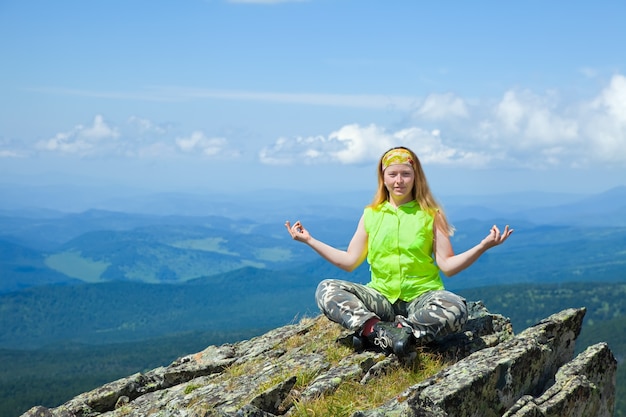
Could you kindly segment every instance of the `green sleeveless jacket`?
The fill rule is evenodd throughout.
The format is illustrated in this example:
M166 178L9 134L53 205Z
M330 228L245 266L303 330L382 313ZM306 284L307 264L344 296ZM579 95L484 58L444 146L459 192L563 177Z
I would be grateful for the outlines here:
M433 257L434 227L434 216L422 210L416 201L412 201L395 209L389 202L385 202L375 209L369 207L364 210L364 224L368 237L368 251L367 260L370 266L371 280L367 285L382 293L392 304L398 300L409 301L428 291L445 289L439 273L439 268L435 265Z

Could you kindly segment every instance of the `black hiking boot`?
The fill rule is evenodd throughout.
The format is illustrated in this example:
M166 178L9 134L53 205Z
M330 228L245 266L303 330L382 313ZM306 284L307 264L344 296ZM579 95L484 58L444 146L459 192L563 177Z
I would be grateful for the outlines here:
M357 352L361 352L365 350L367 346L367 340L365 337L358 335L360 334L355 333L354 335L353 333L351 340L353 349Z
M408 355L413 344L413 339L412 330L408 327L400 327L395 323L381 321L374 325L374 330L367 338L368 342L388 353L393 353L400 357Z
M357 332L350 334L339 337L336 341L341 344L348 347L353 348L357 352L361 352L365 350L368 346L368 342L366 337L362 336Z

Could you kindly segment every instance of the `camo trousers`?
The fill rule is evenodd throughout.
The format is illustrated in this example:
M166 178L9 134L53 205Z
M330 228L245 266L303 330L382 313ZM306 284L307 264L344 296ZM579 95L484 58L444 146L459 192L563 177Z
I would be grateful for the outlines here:
M359 332L367 320L376 317L383 321L396 322L411 328L418 344L425 344L461 330L467 319L467 311L466 300L461 297L446 290L430 291L409 302L399 300L392 304L387 298L374 289L367 286L347 281L332 279L322 280L318 286L315 294L318 307L326 317L352 331Z

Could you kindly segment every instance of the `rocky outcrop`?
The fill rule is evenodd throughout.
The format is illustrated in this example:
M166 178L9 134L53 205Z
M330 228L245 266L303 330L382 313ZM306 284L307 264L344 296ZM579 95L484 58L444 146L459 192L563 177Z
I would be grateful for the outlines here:
M307 403L331 394L345 384L365 385L374 383L393 369L421 361L422 355L437 353L447 364L442 370L399 393L391 393L383 405L365 410L351 410L352 417L403 416L481 416L535 417L554 416L612 416L614 406L616 361L606 344L593 345L573 359L575 341L581 329L585 309L568 309L550 317L514 336L509 321L504 317L490 313L479 303L473 303L469 320L463 332L430 346L402 361L395 357L369 351L357 353L336 343L344 336L338 326L321 317L282 327L250 340L219 346L211 346L199 353L182 357L170 365L118 380L81 395L56 408L33 407L23 417L108 416L242 416L314 415L306 412ZM328 409L329 417L336 414Z
M394 415L413 416L415 410L428 409L431 416L514 416L518 417L561 416L612 416L614 401L615 375L617 363L605 344L593 346L570 362L573 355L575 340L580 331L584 314L584 309L569 309L554 315L497 346L483 349L458 362L431 378L410 388L402 397L403 401L395 400L376 410L358 413L361 417Z

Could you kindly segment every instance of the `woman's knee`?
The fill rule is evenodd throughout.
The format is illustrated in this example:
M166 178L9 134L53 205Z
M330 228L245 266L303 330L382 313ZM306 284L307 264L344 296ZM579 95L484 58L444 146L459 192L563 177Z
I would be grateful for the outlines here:
M468 312L466 301L464 298L448 291L442 291L439 300L439 307L446 313L444 314L447 324L451 331L456 331L460 330L467 320Z
M339 281L335 279L323 279L318 285L315 294L316 299L319 300L325 298L325 295L329 293L329 292L333 292L333 289L337 288Z
M465 299L455 294L445 290L434 291L425 295L424 299L420 300L411 307L412 314L419 322L436 324L437 322L444 326L452 329L459 328L466 322L467 316L467 308Z
M336 279L323 279L318 285L315 294L315 298L318 306L322 312L326 312L330 305L334 305L337 301L337 300L345 298L345 291L343 287L343 281Z

